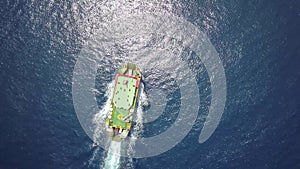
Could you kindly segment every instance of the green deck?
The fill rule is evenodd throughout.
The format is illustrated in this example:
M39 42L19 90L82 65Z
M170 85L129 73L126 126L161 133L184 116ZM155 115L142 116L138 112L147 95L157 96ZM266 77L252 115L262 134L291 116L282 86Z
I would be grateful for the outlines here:
M133 103L135 92L136 86L135 88L136 83L136 79L124 76L118 76L115 87L115 90L113 98L113 103L115 104L116 108L120 109L129 110Z
M121 121L118 117L119 115L123 115L127 114L127 112L123 110L123 111L119 109L115 109L112 116L111 123L112 126L124 129L128 128L127 125L128 123Z
M114 127L119 127L124 129L129 128L130 128L131 124L132 123L127 123L120 120L121 117L124 117L128 115L131 108L134 108L135 104L136 86L136 84L137 80L133 78L125 76L118 76L115 83L115 88L112 101L114 105L111 121L110 119L110 125Z

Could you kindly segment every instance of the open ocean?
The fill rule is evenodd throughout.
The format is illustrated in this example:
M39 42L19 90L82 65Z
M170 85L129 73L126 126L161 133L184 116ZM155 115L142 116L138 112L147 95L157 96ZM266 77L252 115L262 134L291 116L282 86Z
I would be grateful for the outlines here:
M191 95L199 96L200 102L188 106L197 108L198 113L194 125L191 121L185 122L193 125L186 136L169 150L153 156L143 158L123 157L118 159L118 168L158 169L300 169L300 0L252 0L248 1L232 0L111 0L83 0L77 1L39 0L1 0L0 5L0 169L97 169L105 167L108 151L100 147L95 147L89 133L83 128L74 103L74 82L76 63L83 58L96 65L95 85L93 89L98 108L102 109L107 101L108 87L111 83L118 68L126 62L132 62L138 65L143 73L144 93L149 97L148 104L143 106L143 113L149 113L152 107L163 107L157 118L150 114L146 115L149 121L144 120L139 137L148 137L159 135L171 127L179 115L180 105L185 97L177 82L185 79L181 74L181 60L188 64L198 88ZM213 63L211 75L202 59L197 56L189 41L183 39L194 34L188 31L191 26L206 35L217 53L225 72L226 84L217 84L226 88L226 98L224 110L219 124L208 140L200 144L198 140L201 130L204 126L210 105L214 105L210 78L219 78L215 71L218 65ZM94 116L94 112L89 111L85 117ZM193 37L195 42L202 42L205 40ZM80 73L87 74L88 70L82 69ZM153 98L156 91L162 92ZM181 25L176 22L181 23L190 23ZM181 35L175 38L176 33Z

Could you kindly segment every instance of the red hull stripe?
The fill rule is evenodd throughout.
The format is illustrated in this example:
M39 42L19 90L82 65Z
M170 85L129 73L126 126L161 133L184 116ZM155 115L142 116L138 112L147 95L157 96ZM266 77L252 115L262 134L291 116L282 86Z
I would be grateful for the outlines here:
M140 81L137 77L133 76L131 76L124 74L117 74L115 79L115 83L116 83L119 76L122 76L132 78L136 80L136 86L138 89L140 82Z

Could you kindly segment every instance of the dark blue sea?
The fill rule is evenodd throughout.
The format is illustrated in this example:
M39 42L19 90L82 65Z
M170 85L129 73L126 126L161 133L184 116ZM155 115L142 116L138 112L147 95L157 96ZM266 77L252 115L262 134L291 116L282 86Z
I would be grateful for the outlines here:
M104 167L107 151L101 147L93 146L94 141L82 126L81 120L76 111L74 85L75 70L84 76L92 66L87 65L86 69L78 70L76 64L81 59L85 59L97 66L94 89L97 106L100 110L107 101L107 86L111 83L118 68L126 62L132 62L138 65L143 73L144 93L149 96L154 90L164 93L166 106L156 120L149 122L144 121L143 128L139 137L149 137L161 134L172 126L179 114L180 104L185 97L177 82L185 79L181 74L180 63L172 58L173 54L189 65L197 88L191 95L199 95L200 101L188 106L197 108L198 113L194 121L186 121L193 126L188 134L171 149L156 155L142 158L120 157L119 168L158 169L300 169L300 5L300 0L252 0L248 1L230 0L119 0L83 0L77 1L39 0L1 0L0 5L0 169L98 169ZM209 107L213 106L212 79L217 78L217 63L212 63L211 75L203 60L199 58L191 46L195 42L204 41L194 36L193 43L182 39L192 35L187 26L178 24L171 17L183 20L207 36L218 55L226 77L226 83L217 85L226 88L225 107L217 127L208 140L200 144L198 139L209 113ZM149 99L148 105L142 107L146 113L156 101ZM90 117L95 114L90 110L85 117ZM174 35L184 29L179 36Z

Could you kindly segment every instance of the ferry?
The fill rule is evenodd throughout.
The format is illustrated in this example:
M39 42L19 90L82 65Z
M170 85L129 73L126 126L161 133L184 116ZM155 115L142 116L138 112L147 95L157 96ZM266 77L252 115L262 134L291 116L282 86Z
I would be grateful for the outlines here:
M110 138L111 137L113 141L117 141L119 142L127 138L128 135L132 126L134 113L136 113L137 107L138 98L140 90L140 86L142 75L139 69L136 65L131 63L127 63L122 66L122 68L117 71L114 82L113 96L112 97L110 110L106 120L106 132Z

